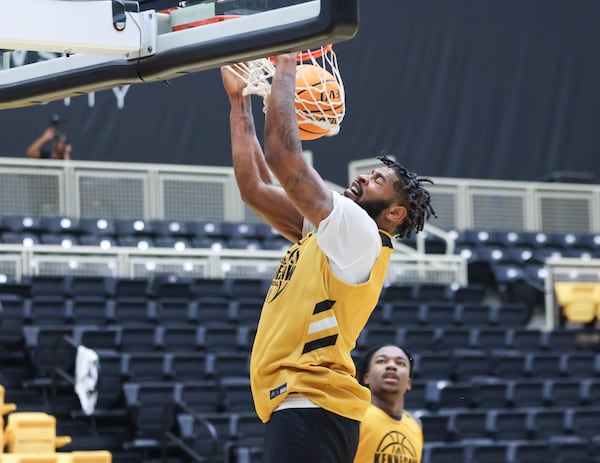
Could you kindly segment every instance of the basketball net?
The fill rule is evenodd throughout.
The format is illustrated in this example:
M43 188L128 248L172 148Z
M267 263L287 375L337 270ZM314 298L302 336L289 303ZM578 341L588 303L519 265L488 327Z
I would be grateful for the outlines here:
M309 83L296 82L296 91L295 102L297 118L300 124L307 122L318 126L327 131L327 136L333 136L339 132L341 123L345 115L345 95L343 83L339 70L336 55L331 45L327 45L316 49L308 50L298 54L298 64L309 64L320 67L332 75L339 86L340 94L334 105L328 92L323 93L323 99L316 101L314 97L315 92L303 92L307 97L298 97L299 90L311 88ZM274 58L260 58L252 61L233 64L225 67L245 82L246 86L243 91L243 96L256 95L261 97L263 101L263 111L266 115L268 108L268 99L271 89L271 81L275 72Z

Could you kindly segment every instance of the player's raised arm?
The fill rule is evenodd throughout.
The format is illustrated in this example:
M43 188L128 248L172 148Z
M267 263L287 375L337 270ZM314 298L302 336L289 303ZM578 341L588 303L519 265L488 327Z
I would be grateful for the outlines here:
M256 135L251 101L251 97L242 95L245 83L226 66L221 69L223 83L231 104L230 119L232 154L232 160L237 183L242 199L266 222L291 241L296 241L301 237L303 218L288 197L283 189L273 183L259 142Z
M316 226L331 212L333 205L332 193L323 180L313 167L307 163L303 156L294 102L295 95L296 69L296 52L278 56L276 60L276 70L273 79L265 125L265 157L268 165L299 212Z

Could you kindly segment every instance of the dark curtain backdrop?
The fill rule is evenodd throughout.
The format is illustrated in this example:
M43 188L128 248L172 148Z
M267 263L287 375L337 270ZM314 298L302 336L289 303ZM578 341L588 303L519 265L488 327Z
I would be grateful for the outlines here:
M387 150L419 174L435 176L524 180L539 180L556 171L589 172L600 180L600 3L596 0L378 0L360 2L360 31L354 39L336 46L347 95L347 113L339 136L304 143L305 148L313 151L316 166L327 180L346 185L348 161L370 157ZM228 104L216 69L162 83L132 85L128 90L121 109L112 90L72 99L68 105L61 101L41 106L0 111L0 155L23 157L28 144L42 132L53 113L59 113L64 120L62 127L72 138L75 159L230 166L228 122ZM262 129L261 103L254 101L258 130Z

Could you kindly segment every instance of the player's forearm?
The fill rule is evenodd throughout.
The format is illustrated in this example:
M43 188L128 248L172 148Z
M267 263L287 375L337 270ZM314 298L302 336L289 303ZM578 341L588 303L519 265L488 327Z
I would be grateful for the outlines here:
M268 165L277 178L297 210L312 223L316 225L330 213L333 204L331 191L313 167L309 165L303 157L295 106L296 78L296 54L288 54L277 57L275 75L273 79L265 125L265 157Z
M252 195L258 183L271 183L270 176L262 151L256 135L251 103L249 96L237 95L230 97L231 105L230 119L232 154L232 160L237 182L242 196L245 200Z
M275 75L273 79L271 93L269 99L269 108L266 116L265 127L265 145L266 161L276 175L280 165L292 156L301 156L302 149L299 134L294 103L296 66L296 60L293 54L277 58Z

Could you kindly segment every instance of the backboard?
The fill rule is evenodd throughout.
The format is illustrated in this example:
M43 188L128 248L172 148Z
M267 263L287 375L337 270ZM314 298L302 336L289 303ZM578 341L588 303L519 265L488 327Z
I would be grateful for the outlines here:
M358 30L358 0L211 0L207 1L145 0L136 1L111 0L0 0L3 13L0 17L0 110L38 104L128 84L161 81L235 62L273 55L284 51L303 50L351 39Z

